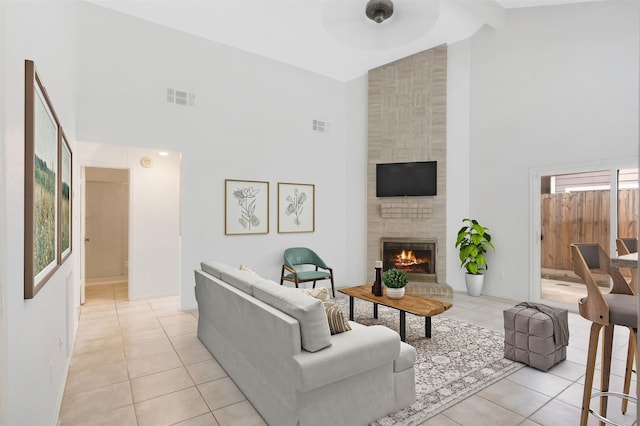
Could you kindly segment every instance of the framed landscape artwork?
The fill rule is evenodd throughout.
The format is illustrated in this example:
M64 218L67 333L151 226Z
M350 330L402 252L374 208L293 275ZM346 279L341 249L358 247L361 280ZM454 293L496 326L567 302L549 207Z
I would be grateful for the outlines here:
M267 234L269 231L269 183L262 181L253 181L225 179L225 235L262 234Z
M59 222L58 218L59 188L59 124L53 108L32 61L25 61L25 189L24 286L24 298L32 299L53 274L59 265Z
M72 217L71 194L72 182L72 153L62 129L59 133L60 137L59 156L60 171L59 174L60 178L59 191L59 223L60 233L59 242L60 246L59 250L61 258L59 263L62 264L71 253L72 245L71 219Z
M311 184L289 183L278 183L278 233L285 233L310 232L315 232L315 185Z

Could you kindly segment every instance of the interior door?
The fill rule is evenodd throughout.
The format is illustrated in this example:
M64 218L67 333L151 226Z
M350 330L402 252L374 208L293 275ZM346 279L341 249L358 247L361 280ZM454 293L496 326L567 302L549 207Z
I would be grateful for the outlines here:
M106 173L99 170L95 173L87 173L86 186L85 236L84 240L85 252L85 275L87 280L122 276L127 275L128 243L128 201L128 186L118 178L113 181L102 178L102 176L110 176L114 173Z

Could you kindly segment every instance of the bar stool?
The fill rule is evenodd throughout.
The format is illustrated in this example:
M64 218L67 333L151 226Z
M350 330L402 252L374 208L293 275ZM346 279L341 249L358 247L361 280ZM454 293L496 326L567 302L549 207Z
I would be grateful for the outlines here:
M616 245L618 250L618 254L621 255L626 254L633 253L638 251L638 239L633 237L622 237L616 239ZM621 249L626 252L621 253Z
M616 245L618 256L634 253L638 251L638 238L616 238ZM633 361L636 348L635 346L631 344L631 335L628 348L627 359L625 371L625 377L623 393L628 394L630 390L631 378L631 374L633 372ZM630 269L631 279L629 286L634 295L638 295L638 280L637 269ZM624 398L622 401L622 414L626 413L628 405L628 399Z
M571 244L572 261L575 273L581 277L587 288L587 297L579 300L579 311L582 317L592 321L589 342L580 426L586 426L590 412L600 419L601 423L607 421L606 417L608 396L619 396L636 401L635 397L619 393L609 392L609 383L614 329L616 325L628 327L630 331L629 345L636 346L637 330L637 301L626 281L617 269L610 267L610 258L602 248L596 243ZM600 392L591 395L593 382L598 341L600 330L604 328L603 339ZM602 294L592 274L593 269L607 274L613 278L613 286L609 294ZM589 407L591 398L600 396L600 415L595 414ZM636 358L636 365L638 365L637 351L633 351ZM628 370L624 376L631 375Z
M618 256L634 253L638 251L638 238L616 238L616 245ZM631 279L629 285L633 293L637 295L638 280L637 269L630 269Z

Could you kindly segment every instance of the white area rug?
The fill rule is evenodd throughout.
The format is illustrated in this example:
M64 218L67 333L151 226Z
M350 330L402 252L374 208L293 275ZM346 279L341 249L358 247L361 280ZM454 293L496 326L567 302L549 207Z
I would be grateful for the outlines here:
M395 425L417 425L433 416L523 367L525 365L504 358L504 334L499 332L439 316L432 317L432 339L424 338L424 318L406 314L406 342L416 348L417 360L415 365L416 375L416 402L411 406L373 423L380 426ZM379 306L379 319L373 320L373 304L355 299L355 321L365 325L380 324L399 331L399 311L383 306ZM337 303L348 318L348 298L340 298Z

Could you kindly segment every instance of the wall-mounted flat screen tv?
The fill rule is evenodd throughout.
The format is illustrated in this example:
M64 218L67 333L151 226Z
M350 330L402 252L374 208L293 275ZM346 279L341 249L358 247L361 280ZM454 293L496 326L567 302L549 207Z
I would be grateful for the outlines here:
M437 195L437 161L424 161L422 162L388 163L376 164L376 197L421 196L433 196Z

